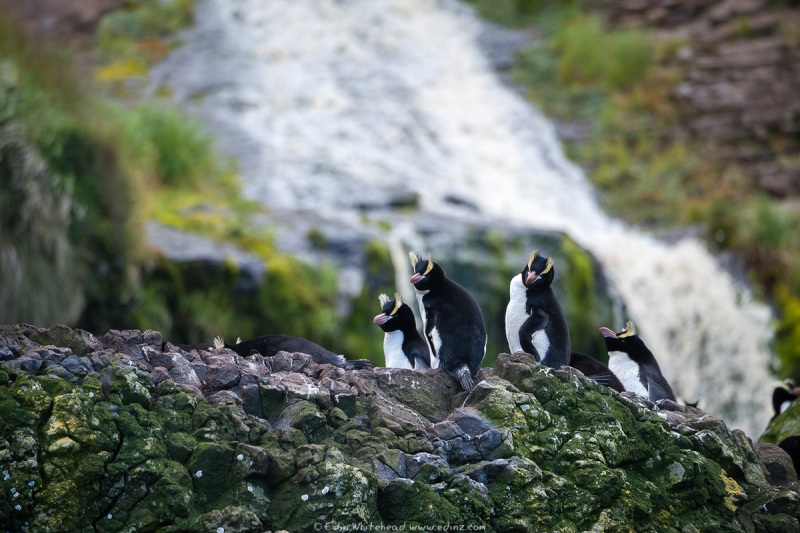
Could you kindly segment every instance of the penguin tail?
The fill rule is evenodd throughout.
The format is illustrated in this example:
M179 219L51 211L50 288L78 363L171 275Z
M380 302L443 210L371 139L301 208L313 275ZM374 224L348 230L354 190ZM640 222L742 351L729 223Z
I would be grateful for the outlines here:
M470 392L474 389L474 382L470 370L466 364L461 366L457 369L451 374L460 384L465 391Z
M370 369L374 367L374 364L370 360L364 359L359 359L357 360L347 360L346 363L348 369Z

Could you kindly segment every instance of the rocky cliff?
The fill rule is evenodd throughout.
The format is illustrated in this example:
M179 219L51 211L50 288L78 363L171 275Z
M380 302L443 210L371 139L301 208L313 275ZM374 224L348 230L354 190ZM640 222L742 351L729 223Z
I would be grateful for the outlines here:
M383 368L353 371L314 363L307 354L281 353L269 359L256 355L243 358L226 349L188 352L166 343L156 331L112 331L101 337L59 326L48 330L19 324L0 327L0 529L10 531L321 531L347 527L460 525L503 531L800 531L800 486L791 468L767 470L746 435L709 414L666 401L656 405L598 385L574 371L556 371L538 366L523 354L498 356L496 368L482 370L475 390L468 396L442 371L417 372ZM773 445L760 445L769 464L786 466L786 456Z
M778 198L796 198L800 191L800 166L797 161L798 147L798 117L800 113L800 32L800 13L795 2L769 2L765 0L677 0L673 1L647 0L648 1L600 2L604 10L618 25L647 27L664 38L679 39L682 43L677 57L683 79L672 96L679 104L681 117L677 133L716 145L713 155L718 161L740 165L756 187Z

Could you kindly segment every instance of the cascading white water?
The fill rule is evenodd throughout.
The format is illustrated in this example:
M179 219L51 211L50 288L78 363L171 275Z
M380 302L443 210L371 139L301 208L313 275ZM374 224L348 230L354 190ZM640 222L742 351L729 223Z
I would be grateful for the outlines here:
M421 211L504 221L532 228L565 231L598 258L677 393L689 400L700 399L704 408L756 437L768 421L770 314L766 307L753 301L748 292L725 273L699 242L688 238L669 245L608 217L600 208L582 171L566 159L551 123L499 80L476 43L481 24L469 9L453 0L201 0L194 28L183 37L184 44L153 71L153 86L169 85L176 100L203 119L218 138L221 147L240 161L245 194L266 204L275 214L305 212L326 219L359 224L358 206L380 204L400 192L417 192ZM477 213L445 200L453 196L477 207ZM398 243L398 231L409 231L401 226L388 241Z

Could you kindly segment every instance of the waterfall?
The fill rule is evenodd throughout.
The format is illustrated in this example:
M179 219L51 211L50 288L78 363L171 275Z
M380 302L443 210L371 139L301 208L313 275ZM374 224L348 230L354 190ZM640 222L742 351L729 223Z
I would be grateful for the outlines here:
M769 419L771 314L722 268L700 242L688 237L670 245L604 214L582 170L567 160L551 123L499 79L477 43L483 25L468 8L453 0L202 0L197 7L196 26L182 35L182 45L153 70L151 91L167 88L178 103L203 120L216 135L220 147L239 161L245 196L262 202L276 219L308 213L334 224L359 225L365 205L393 222L389 237L393 258L399 262L399 243L413 240L413 220L427 214L564 232L597 257L677 393L687 400L700 399L702 407L756 438ZM392 219L390 207L399 198L418 198L418 216ZM623 324L603 324L616 329Z

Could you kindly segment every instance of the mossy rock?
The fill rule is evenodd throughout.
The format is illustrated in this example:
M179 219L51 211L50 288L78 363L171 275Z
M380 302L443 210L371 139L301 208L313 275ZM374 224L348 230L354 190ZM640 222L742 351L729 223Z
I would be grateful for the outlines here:
M495 370L483 370L472 393L449 394L450 377L439 371L395 373L390 381L386 369L347 371L313 363L303 354L286 356L290 368L300 369L277 379L310 385L308 397L296 393L271 407L272 421L247 414L236 401L237 386L223 392L229 401L210 403L201 392L167 380L154 387L152 377L162 369L148 366L135 341L104 363L96 353L86 355L103 368L69 381L48 374L34 375L15 368L14 381L0 384L0 523L10 530L63 531L95 529L99 531L276 530L313 531L317 524L402 526L482 525L491 530L520 531L798 531L796 517L800 509L798 486L770 487L747 437L707 414L693 415L662 403L654 413L649 402L611 391L572 372L539 367L529 356L500 354ZM251 381L277 382L271 369L231 354L231 362L253 373ZM179 351L174 353L201 366L203 356ZM118 334L123 341L141 337L133 332ZM350 403L336 400L341 392Z

